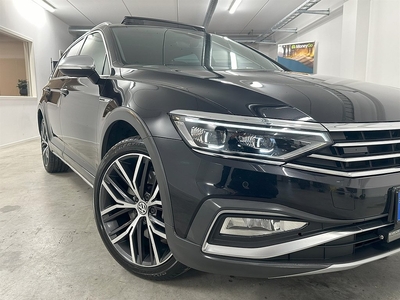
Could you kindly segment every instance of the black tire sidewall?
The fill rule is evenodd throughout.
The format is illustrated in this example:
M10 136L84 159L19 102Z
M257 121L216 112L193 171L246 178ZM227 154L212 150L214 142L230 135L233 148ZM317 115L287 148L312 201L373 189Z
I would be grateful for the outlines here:
M136 153L150 156L145 146L141 140L137 138L130 138L122 141L117 144L109 150L103 159L98 169L94 185L94 209L95 219L98 230L103 242L110 253L117 262L126 269L131 272L142 277L163 280L165 276L165 280L169 277L173 278L172 273L176 273L177 270L173 270L175 266L180 265L172 255L166 262L161 265L153 267L141 267L130 262L117 251L111 242L104 228L101 218L99 203L100 205L100 192L102 180L105 173L109 167L115 160L123 155Z
M42 131L43 127L45 128L46 136L46 142L49 148L48 151L49 151L49 155L47 165L45 162L43 158L43 149L41 144L41 152L41 153L43 165L45 169L48 173L56 173L65 172L68 170L68 166L58 157L50 150L50 145L48 127L47 129L45 121L43 118L40 124L40 140L42 144L42 140L43 142Z

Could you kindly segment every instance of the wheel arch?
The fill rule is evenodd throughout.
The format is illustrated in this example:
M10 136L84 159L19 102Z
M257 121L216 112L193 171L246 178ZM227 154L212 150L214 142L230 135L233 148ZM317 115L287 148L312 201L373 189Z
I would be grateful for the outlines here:
M101 135L101 159L106 154L105 150L110 144L110 135L111 135L119 128L114 126L124 126L123 128L127 130L127 133L131 133L140 136L152 160L154 168L155 169L160 190L161 198L163 202L164 217L166 228L167 236L172 234L174 234L173 217L172 209L167 181L165 173L159 153L149 129L142 119L131 109L124 107L118 107L111 112L106 118ZM173 230L170 232L170 227ZM127 136L122 139L128 138Z
M44 117L42 112L41 109L38 109L37 115L38 127L39 132L40 130L41 123Z
M142 140L150 136L150 131L144 123L135 112L130 109L124 107L120 107L115 109L110 113L107 116L103 125L100 138L100 154L101 160L109 149L113 146L120 141L133 135L138 135Z
M102 159L105 155L114 145L123 140L130 137L139 135L138 131L129 123L123 120L118 120L113 123L109 126L104 134L103 140L101 148L101 157Z

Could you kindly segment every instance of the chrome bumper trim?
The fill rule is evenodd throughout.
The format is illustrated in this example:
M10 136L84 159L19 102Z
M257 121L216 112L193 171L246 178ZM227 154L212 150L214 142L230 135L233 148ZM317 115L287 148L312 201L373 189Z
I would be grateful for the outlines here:
M277 244L269 246L254 248L250 248L232 247L210 244L207 241L208 235L203 245L202 250L206 254L251 259L266 259L288 254L314 247L323 244L342 238L352 235L388 226L390 224L385 224L383 225L375 226L367 228L361 228L356 226L352 229L340 231L332 231L284 243Z
M335 272L342 271L352 269L368 263L376 261L395 254L400 253L400 248L385 253L357 261L347 263L335 264L332 265L326 268L314 271L309 272L290 275L285 276L271 277L272 278L279 278L292 277L310 275L314 275Z

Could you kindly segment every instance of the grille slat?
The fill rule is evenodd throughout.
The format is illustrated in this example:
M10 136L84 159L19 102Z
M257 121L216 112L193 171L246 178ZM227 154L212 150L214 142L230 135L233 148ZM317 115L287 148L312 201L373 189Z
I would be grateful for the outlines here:
M368 146L379 145L383 145L400 144L400 140L398 139L394 140L383 140L368 142L356 142L350 143L352 142L346 143L347 142L341 143L336 143L333 145L331 146L336 147L355 147Z
M400 157L400 153L394 153L396 154L376 155L372 156L356 157L347 158L345 157L341 157L329 156L317 154L312 154L307 157L314 158L324 160L330 160L342 162L351 162L368 161L379 160L383 160Z
M367 171L376 171L377 174L385 174L386 169L388 174L400 169L400 128L400 123L396 122L396 127L389 126L383 130L372 130L369 128L366 130L360 130L360 124L355 124L354 128L348 126L341 131L336 128L334 132L330 132L334 144L327 148L321 150L308 156L293 161L290 165L304 166L304 169L319 169L319 172L328 173L336 172L338 175L341 173L352 177L360 171L360 176Z

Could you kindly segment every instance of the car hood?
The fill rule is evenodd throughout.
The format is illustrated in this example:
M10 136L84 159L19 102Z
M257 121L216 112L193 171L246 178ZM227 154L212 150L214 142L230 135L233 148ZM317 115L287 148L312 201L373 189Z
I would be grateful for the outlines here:
M289 72L239 71L210 72L204 69L164 69L158 70L124 70L121 75L125 78L133 80L141 80L175 88L184 89L189 92L226 109L228 113L251 116L297 120L314 121L326 123L337 122L373 122L400 121L400 89L352 80L325 76L311 75Z

